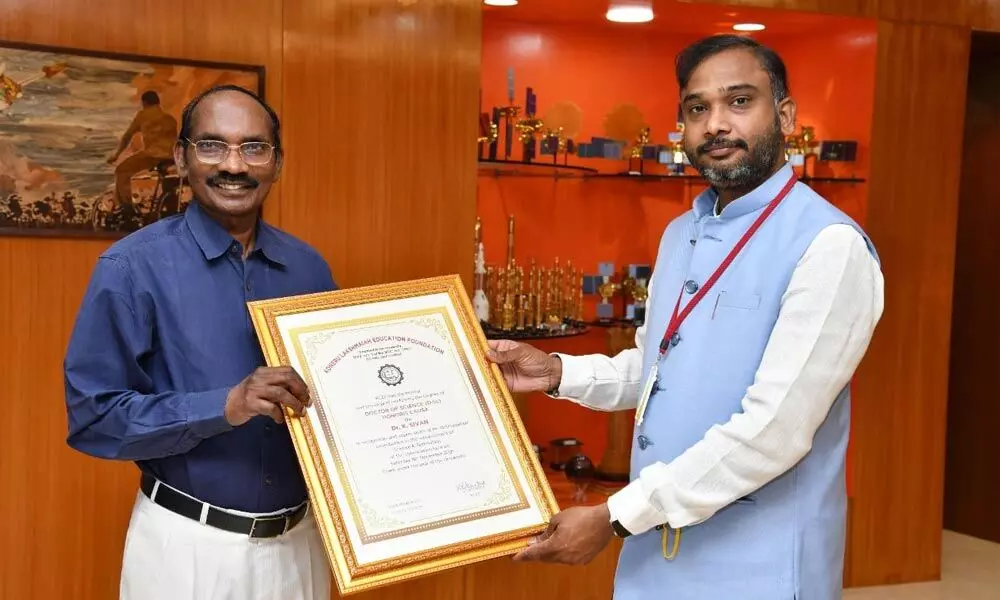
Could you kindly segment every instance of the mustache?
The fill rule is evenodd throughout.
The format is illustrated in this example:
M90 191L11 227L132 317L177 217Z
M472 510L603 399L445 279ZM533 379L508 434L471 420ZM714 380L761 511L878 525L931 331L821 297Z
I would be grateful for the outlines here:
M230 184L243 185L251 188L255 188L259 186L260 182L246 174L240 175L231 174L222 172L207 178L206 182L210 185Z
M725 138L714 138L697 147L698 154L704 154L714 150L726 148L740 148L745 150L749 150L748 144L745 140L739 139L730 140Z

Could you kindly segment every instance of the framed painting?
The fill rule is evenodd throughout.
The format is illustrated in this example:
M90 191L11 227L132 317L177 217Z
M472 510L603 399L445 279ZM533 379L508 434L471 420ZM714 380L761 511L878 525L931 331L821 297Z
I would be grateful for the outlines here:
M559 508L499 369L486 358L487 342L459 277L450 276L248 303L268 365L294 367L309 387L312 403L301 418L290 411L286 420L301 464L330 564L342 596L517 552L533 536L543 531Z
M171 151L178 136L183 108L193 98L213 85L236 84L263 96L265 83L264 67L141 56L124 55L0 42L0 234L13 235L121 237L159 219L183 212L190 199L190 191L175 167Z

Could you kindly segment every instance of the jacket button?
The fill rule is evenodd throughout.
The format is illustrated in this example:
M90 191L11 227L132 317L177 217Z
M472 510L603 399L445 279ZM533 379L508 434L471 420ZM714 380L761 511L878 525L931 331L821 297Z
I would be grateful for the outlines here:
M692 280L688 280L684 285L686 293L692 294L696 293L699 288L699 286L696 282Z
M676 331L671 337L671 338L670 342L671 346L676 346L680 343L681 339L681 337L678 332L677 334Z

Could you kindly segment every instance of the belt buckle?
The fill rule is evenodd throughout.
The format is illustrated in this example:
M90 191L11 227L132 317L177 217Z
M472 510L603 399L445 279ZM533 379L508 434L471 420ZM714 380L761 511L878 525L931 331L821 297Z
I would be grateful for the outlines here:
M287 532L290 526L291 518L290 516L278 516L274 517L262 517L254 518L248 535L253 539L256 527L259 522L272 522L280 520L284 521L284 526L280 536Z

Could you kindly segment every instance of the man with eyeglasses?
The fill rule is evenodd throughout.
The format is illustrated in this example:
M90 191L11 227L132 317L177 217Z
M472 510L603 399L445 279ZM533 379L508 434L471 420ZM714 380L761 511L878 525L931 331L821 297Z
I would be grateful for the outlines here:
M246 306L246 301L333 290L336 286L326 261L308 245L262 221L261 208L283 161L279 118L259 97L238 87L224 86L209 90L186 106L173 158L192 186L193 200L184 213L161 220L115 243L99 257L72 333L64 364L69 446L91 456L137 463L142 474L125 544L120 589L121 599L328 599L330 592L330 573L290 437L284 425L284 407L300 413L309 402L307 386L291 368L266 368Z

